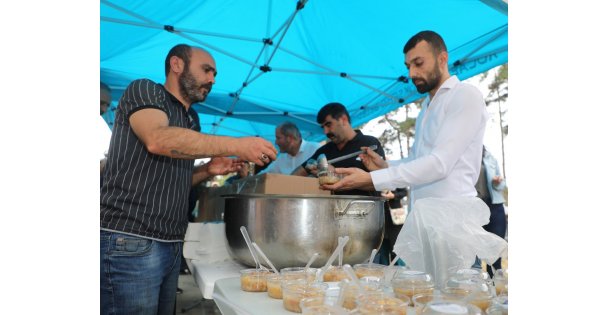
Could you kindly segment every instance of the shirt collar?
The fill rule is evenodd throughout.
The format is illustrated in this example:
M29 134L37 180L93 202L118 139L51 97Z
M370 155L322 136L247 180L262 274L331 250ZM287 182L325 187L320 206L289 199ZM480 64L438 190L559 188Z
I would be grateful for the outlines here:
M356 134L356 136L352 139L350 140L352 141L358 138L363 137L363 135L361 131L357 129L358 130L354 130Z
M442 84L438 90L438 91L444 89L450 89L456 86L460 81L456 75L452 75Z
M447 80L443 82L443 83L440 87L435 94L435 98L442 90L448 90L454 88L457 84L461 82L456 75L451 75ZM428 106L431 100L430 98L430 94L427 94L427 95L422 104L424 106L422 107Z
M303 139L302 138L298 153L302 153L304 152L304 148L306 141Z

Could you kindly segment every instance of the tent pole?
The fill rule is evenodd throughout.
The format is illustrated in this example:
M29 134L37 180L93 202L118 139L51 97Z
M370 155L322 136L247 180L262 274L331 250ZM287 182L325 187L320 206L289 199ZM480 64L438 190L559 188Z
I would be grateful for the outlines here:
M458 60L462 63L466 62L468 58L485 46L490 43L497 39L497 38L501 36L508 31L508 28L505 28L497 33L487 40L482 43L476 48L471 51L466 55Z

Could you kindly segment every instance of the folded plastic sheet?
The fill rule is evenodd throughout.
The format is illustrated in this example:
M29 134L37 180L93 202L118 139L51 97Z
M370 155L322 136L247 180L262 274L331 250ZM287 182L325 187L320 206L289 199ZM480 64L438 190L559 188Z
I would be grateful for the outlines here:
M396 241L394 252L402 258L411 269L423 271L432 275L435 280L435 286L441 288L450 274L464 268L469 268L474 264L476 256L491 264L507 252L507 242L496 235L484 230L482 226L488 224L490 215L489 207L478 197L457 197L455 198L426 198L417 201L410 212Z

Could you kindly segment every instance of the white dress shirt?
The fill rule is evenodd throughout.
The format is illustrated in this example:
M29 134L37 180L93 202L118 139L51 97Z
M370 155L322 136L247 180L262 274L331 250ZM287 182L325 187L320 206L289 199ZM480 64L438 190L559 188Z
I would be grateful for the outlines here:
M441 86L431 101L428 95L422 105L422 109L416 120L415 139L411 153L406 159L388 162L388 168L371 172L372 181L376 190L392 190L402 187L410 187L409 205L411 209L417 199L433 197L477 196L475 185L478 178L481 165L483 138L488 115L483 95L476 87L462 82L455 76L450 76Z
M270 164L267 168L259 173L271 173L290 174L299 166L310 158L321 145L315 142L309 142L302 139L302 143L296 156L291 156L288 152L280 153L275 161Z

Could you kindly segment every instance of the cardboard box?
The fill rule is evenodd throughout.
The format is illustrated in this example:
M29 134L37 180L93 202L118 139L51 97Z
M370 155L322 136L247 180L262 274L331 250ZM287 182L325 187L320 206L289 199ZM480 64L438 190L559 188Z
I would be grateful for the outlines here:
M331 195L330 191L320 189L317 177L307 177L277 174L259 174L259 175L247 177L233 182L231 185L225 185L221 187L205 187L202 191L199 197L199 213L194 222L199 222L222 221L224 210L224 199L220 196L230 194L249 194L253 193L260 194L297 194Z
M262 174L244 178L233 183L235 193L245 194L247 193L270 194L304 194L327 195L331 195L330 191L320 189L318 178L314 177L307 177L277 174Z

